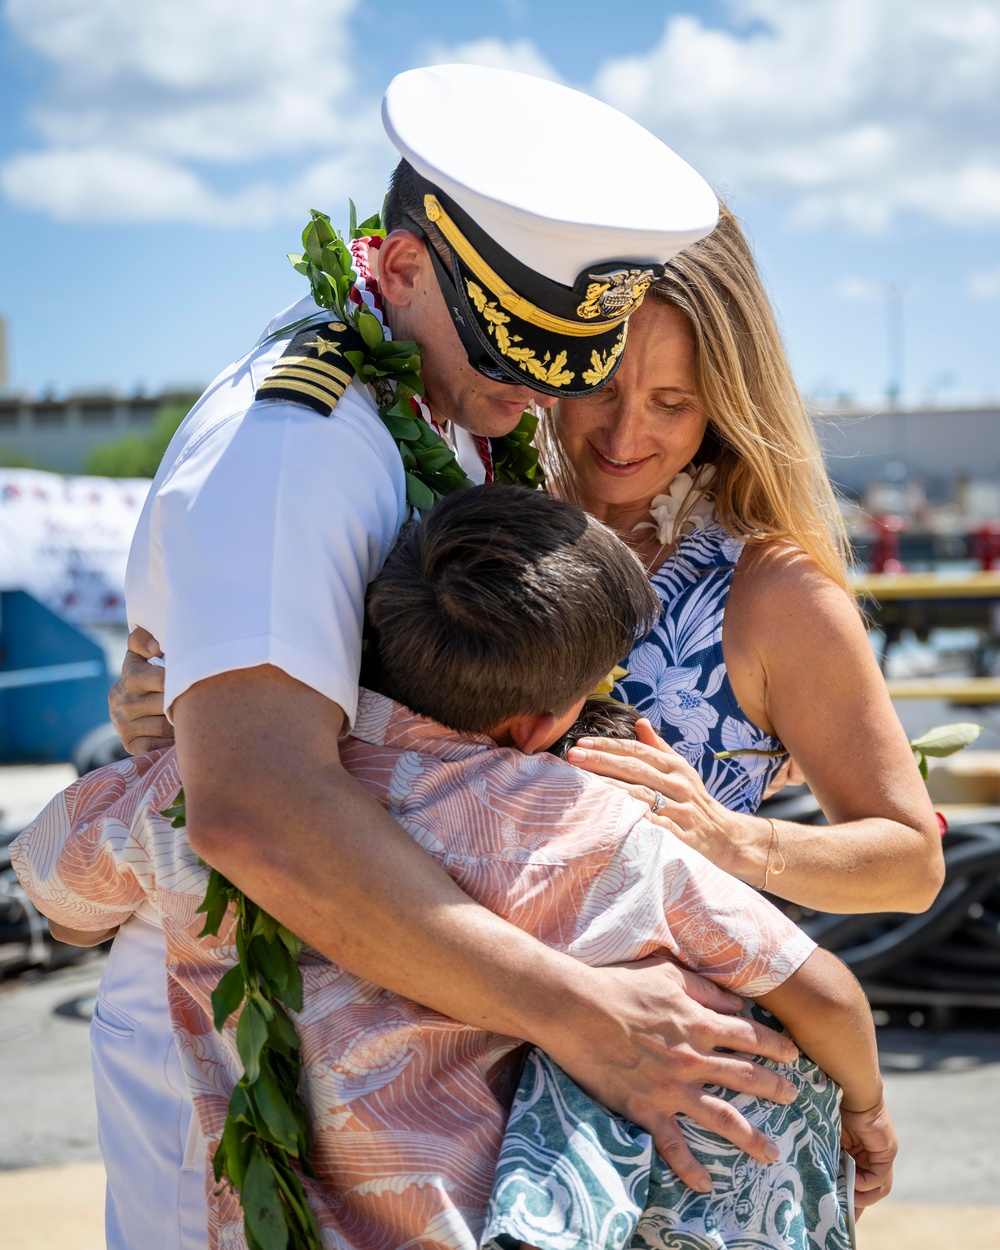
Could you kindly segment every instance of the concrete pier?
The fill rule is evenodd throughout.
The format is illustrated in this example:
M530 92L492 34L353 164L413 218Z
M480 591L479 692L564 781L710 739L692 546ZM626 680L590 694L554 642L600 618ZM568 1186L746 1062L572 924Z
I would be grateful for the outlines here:
M99 1159L90 1075L87 1012L104 960L99 954L86 963L32 980L0 983L0 1225L4 1250L99 1250L103 1244L103 1173ZM997 1132L997 1109L1000 1105L1000 1018L983 1017L982 1026L936 1035L925 1029L901 1028L880 1030L880 1045L889 1099L902 1143L893 1195L864 1216L858 1230L860 1250L996 1250L1000 1243L1000 1155Z

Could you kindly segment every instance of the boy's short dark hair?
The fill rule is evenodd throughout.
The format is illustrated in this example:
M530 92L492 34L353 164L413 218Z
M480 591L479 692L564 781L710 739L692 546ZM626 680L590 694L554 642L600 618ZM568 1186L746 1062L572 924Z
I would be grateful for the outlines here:
M641 714L633 707L605 695L596 695L586 700L576 720L563 736L548 748L548 752L565 760L568 751L582 738L588 737L627 740L635 740L635 725Z
M639 561L610 530L574 506L541 492L505 485L470 488L442 500L419 522L407 526L368 595L370 641L376 653L381 690L413 710L462 733L487 733L516 716L561 711L597 684L655 623L661 606Z

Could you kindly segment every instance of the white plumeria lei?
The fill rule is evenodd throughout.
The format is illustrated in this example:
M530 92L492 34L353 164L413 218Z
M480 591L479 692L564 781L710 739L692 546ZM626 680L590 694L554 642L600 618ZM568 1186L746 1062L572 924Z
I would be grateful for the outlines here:
M666 493L655 496L649 505L653 522L641 522L633 527L633 532L648 528L656 530L658 541L663 545L671 544L688 534L706 527L714 517L714 497L708 489L716 474L716 465L709 463L696 468L692 463L673 478Z

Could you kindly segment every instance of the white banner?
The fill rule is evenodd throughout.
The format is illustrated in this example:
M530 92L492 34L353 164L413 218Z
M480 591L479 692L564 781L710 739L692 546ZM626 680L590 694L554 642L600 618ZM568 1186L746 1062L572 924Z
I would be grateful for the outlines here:
M125 623L124 584L127 557L134 530L151 482L147 479L117 479L79 476L71 477L42 471L0 468L0 589L24 589L54 611L77 624Z

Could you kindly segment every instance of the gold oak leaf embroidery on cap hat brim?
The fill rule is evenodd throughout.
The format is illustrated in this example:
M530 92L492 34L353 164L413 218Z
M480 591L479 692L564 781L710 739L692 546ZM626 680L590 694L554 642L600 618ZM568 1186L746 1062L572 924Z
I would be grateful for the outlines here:
M627 333L627 322L613 347L606 353L602 354L595 350L591 354L591 368L584 371L582 376L585 384L589 386L596 387L605 381L613 369L616 362L624 350Z
M548 352L540 361L535 351L527 347L514 345L522 342L521 336L511 335L507 327L511 317L499 309L495 301L488 301L482 287L466 278L466 287L473 305L487 323L488 332L492 335L501 354L515 362L519 367L541 382L556 387L568 385L576 375L573 371L565 369L568 354L564 349L553 360Z

